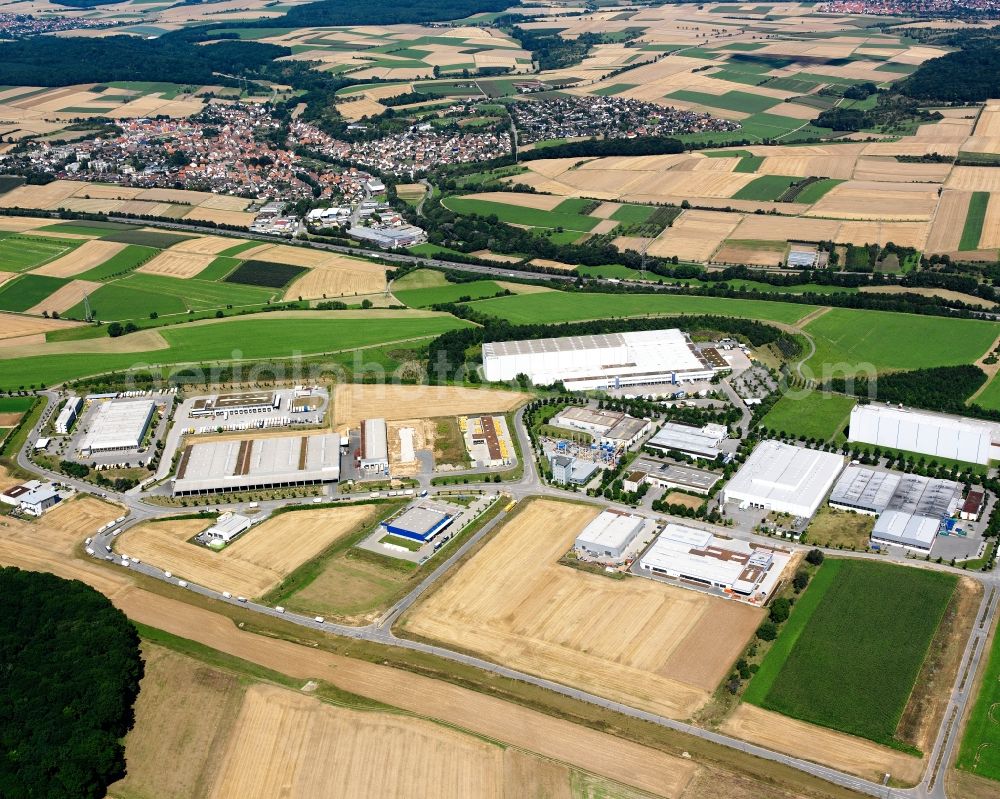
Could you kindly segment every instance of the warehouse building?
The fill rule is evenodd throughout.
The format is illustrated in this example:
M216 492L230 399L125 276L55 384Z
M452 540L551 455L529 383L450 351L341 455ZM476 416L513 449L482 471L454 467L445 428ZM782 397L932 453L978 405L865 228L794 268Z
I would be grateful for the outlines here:
M737 502L743 508L757 508L809 519L814 514L834 484L844 467L844 459L841 455L799 447L772 440L764 440L757 446L734 477L722 490L722 504Z
M655 528L655 521L641 516L612 509L606 509L587 525L575 540L575 549L587 556L600 559L621 560L628 549L644 531L652 532Z
M201 417L227 413L238 414L249 414L274 411L280 407L280 396L273 392L262 391L224 394L194 400L188 413L192 417Z
M872 469L858 466L848 466L830 494L829 504L833 507L878 517L870 538L876 543L897 545L922 553L929 553L944 524L961 506L962 486L953 481Z
M569 390L611 389L626 386L710 379L717 371L679 329L658 330L486 343L482 347L485 380L493 382L509 381L526 374L536 385L546 385L561 381Z
M600 467L598 463L591 461L579 459L570 456L554 454L550 456L553 482L569 485L585 485L591 480Z
M850 441L984 465L993 460L1000 459L1000 425L976 420L885 405L859 404L851 411L849 437Z
M292 436L200 442L186 446L179 459L173 489L173 496L183 496L222 492L272 489L333 483L339 478L340 435L335 434L306 436Z
M211 543L216 542L223 544L227 544L252 526L252 519L230 511L219 515L216 523L203 532L199 537L203 537Z
M643 457L632 462L632 471L622 480L625 491L634 492L644 483L663 489L674 489L707 495L721 477L716 473Z
M54 424L56 433L64 435L69 433L77 419L79 413L83 405L83 399L79 397L70 397L66 401L59 414Z
M383 522L382 526L388 533L415 541L428 542L449 526L456 517L456 507L446 503L429 500L425 500L407 508L399 514Z
M139 450L153 417L156 406L155 402L148 400L131 400L127 401L109 400L100 404L87 420L88 429L79 446L80 452L85 455L104 452L131 450Z
M677 451L696 458L715 460L721 453L721 444L728 436L728 428L724 425L710 423L700 428L673 422L667 422L661 428L647 443L648 446L664 451Z
M599 443L619 448L626 448L633 445L650 431L652 424L649 420L636 418L621 412L577 406L566 407L548 421L550 425L566 429L583 431L593 436Z
M366 472L389 472L387 426L384 418L362 420L361 425L359 459L358 464L360 469Z
M741 540L718 537L708 531L670 523L640 559L639 568L649 574L697 586L712 588L757 604L764 603L773 591L790 559L790 553L776 548L760 547Z

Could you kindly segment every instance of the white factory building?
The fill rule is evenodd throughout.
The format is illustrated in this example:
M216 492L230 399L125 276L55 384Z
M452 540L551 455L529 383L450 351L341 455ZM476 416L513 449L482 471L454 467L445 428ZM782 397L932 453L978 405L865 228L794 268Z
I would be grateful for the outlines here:
M156 403L150 400L109 400L100 404L87 420L88 429L79 446L80 452L85 454L139 449L154 414Z
M721 444L728 436L728 429L725 425L709 423L700 428L673 422L666 422L654 436L648 441L647 445L665 452L673 450L698 458L714 460L722 453Z
M252 519L230 511L220 515L214 525L204 531L203 535L212 541L227 544L240 534L252 526Z
M57 417L54 425L56 433L63 435L67 434L74 424L83 405L83 399L79 397L69 397L66 401Z
M848 466L830 494L829 504L833 507L878 517L870 538L876 543L897 545L924 554L930 551L945 522L962 507L962 486L954 481L873 469L859 466Z
M670 523L639 560L640 569L652 575L673 579L683 583L712 588L758 603L764 602L774 589L790 557L790 553L779 549L754 546L742 540L719 537L708 531Z
M844 467L844 458L838 454L808 449L772 440L764 440L757 446L734 477L722 490L722 503L738 502L742 507L763 509L803 518L811 517L825 499Z
M982 421L879 404L859 404L851 411L849 437L850 441L984 465L1000 458L1000 425Z
M360 433L359 467L365 472L387 472L389 467L387 427L385 419L381 418L363 420L361 424Z
M703 380L711 378L716 371L685 334L676 329L657 330L486 343L483 347L484 378L491 382L511 381L521 374L527 375L536 385L547 385L560 381L570 390L611 389L623 386Z
M570 406L561 411L549 420L550 425L566 429L583 431L593 436L600 443L622 448L626 448L634 444L650 431L652 424L649 420L636 418L621 412L577 406Z
M614 560L621 559L630 546L644 530L652 531L655 527L655 521L633 514L607 508L583 529L576 539L574 547L588 556Z

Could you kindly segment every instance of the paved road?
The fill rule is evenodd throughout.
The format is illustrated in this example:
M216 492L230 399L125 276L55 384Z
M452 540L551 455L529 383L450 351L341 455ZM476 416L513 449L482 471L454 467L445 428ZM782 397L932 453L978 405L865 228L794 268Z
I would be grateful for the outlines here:
M454 551L417 586L373 624L357 627L320 621L306 615L284 612L259 603L223 596L221 592L189 582L186 589L218 601L241 605L255 612L344 637L431 654L504 677L535 685L556 693L784 765L866 795L904 799L946 799L944 775L958 743L959 722L968 708L975 673L982 659L985 642L1000 602L1000 574L965 573L983 584L984 593L975 630L968 641L959 673L951 690L948 707L921 784L909 789L891 789L853 775L774 751L719 733L624 705L591 693L446 648L395 636L391 627L415 601L508 516L502 511ZM115 530L93 537L90 545L98 559L106 559L116 533L157 516L176 514L176 509L144 503L141 498L112 492L101 494L90 484L42 469L27 458L39 431L55 407L56 392L45 391L49 403L17 458L20 466L75 487L78 491L104 495L128 508L128 518ZM524 406L515 415L515 431L521 450L524 472L520 481L501 485L503 491L518 499L534 496L581 497L541 482L524 423ZM131 562L128 568L162 580L177 583L177 578L150 564ZM905 561L914 567L956 572L948 566L920 561ZM886 560L878 554L844 552L842 556ZM485 483L462 488L495 491L498 484ZM282 503L263 503L265 513L282 504L295 504L295 499ZM769 539L753 535L749 538L774 543ZM122 565L121 555L113 557L114 562ZM627 510L626 506L602 503ZM808 548L786 543L791 548Z

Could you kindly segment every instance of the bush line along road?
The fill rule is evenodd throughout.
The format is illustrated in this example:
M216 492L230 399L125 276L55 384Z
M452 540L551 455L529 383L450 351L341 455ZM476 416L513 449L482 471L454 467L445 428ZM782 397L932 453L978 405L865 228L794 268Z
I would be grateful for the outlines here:
M391 628L398 618L484 538L490 535L509 515L503 508L374 623L358 627L318 621L310 616L288 612L280 613L273 608L253 601L241 602L216 590L190 583L186 589L212 600L238 605L257 613L344 637L429 654L532 685L633 718L661 726L799 770L848 789L876 797L907 797L911 799L945 799L943 770L950 761L959 742L959 720L963 717L973 692L974 676L987 653L985 643L1000 601L1000 574L962 572L982 583L985 590L976 616L977 623L965 647L955 683L950 690L948 705L927 761L923 778L919 785L908 789L890 788L817 763L796 758L720 733L634 708L581 690L442 647L395 636ZM91 484L40 468L27 457L57 401L55 392L42 393L47 405L17 455L18 466L72 486L78 491L100 495ZM577 494L543 484L532 457L523 458L524 476L516 482L503 483L503 492L520 501L533 497L580 498ZM105 495L129 509L128 517L117 533L142 523L177 514L177 509L153 506L134 495L109 492ZM516 431L522 453L533 452L525 429L523 407L514 415ZM129 569L172 584L177 583L154 565L134 562ZM93 538L90 546L99 560L115 538L110 530ZM296 505L296 499L284 502L264 502L261 509L267 514L283 505ZM844 557L881 559L875 554L843 552ZM495 483L469 484L468 489L496 490ZM933 563L918 562L914 567L953 571ZM356 495L342 495L343 501L368 498L368 492ZM629 507L612 503L612 507L629 512ZM770 539L754 535L753 539L766 544Z

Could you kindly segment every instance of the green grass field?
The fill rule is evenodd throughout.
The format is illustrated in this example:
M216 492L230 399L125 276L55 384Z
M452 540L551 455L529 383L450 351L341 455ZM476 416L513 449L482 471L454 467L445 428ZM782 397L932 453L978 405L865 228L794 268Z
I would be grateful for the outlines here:
M775 200L779 197L794 183L800 178L777 175L763 175L748 184L734 194L732 199L746 200L769 201Z
M982 777L1000 781L1000 706L1000 635L994 635L993 643L980 688L969 718L956 760L956 767Z
M764 156L755 156L750 154L741 157L739 162L736 166L733 171L739 173L755 173L763 163Z
M256 241L244 241L238 243L231 247L218 253L221 256L234 256L249 249L260 246L262 242Z
M11 235L0 240L0 271L9 272L23 272L40 266L57 259L71 252L83 242L78 240L49 238L27 235Z
M802 203L811 204L816 202L832 189L844 181L840 179L824 178L808 185L799 192L795 197L793 201L797 203Z
M101 237L119 231L137 230L137 226L124 223L89 221L85 222L60 222L40 227L38 231L49 231Z
M895 313L891 312L835 308L808 323L804 329L814 340L817 352L805 363L818 378L823 378L824 367L838 367L835 373L858 373L865 364L871 364L876 371L901 370L972 363L985 353L997 337L998 328L995 324L985 321Z
M466 283L454 284L448 284L439 286L406 290L399 290L393 289L394 296L407 306L414 308L426 308L439 303L457 302L464 297L468 297L474 300L494 296L502 292L503 288L493 281L485 280L479 280Z
M196 279L204 281L211 281L222 280L238 266L242 261L237 258L225 256L217 256L207 267L197 274Z
M843 439L842 432L849 422L850 412L856 402L855 398L813 391L802 397L788 395L782 396L761 422L762 426L796 437L801 436L827 441L836 437Z
M660 294L576 294L553 291L477 301L469 305L476 310L502 318L516 324L555 323L601 318L610 318L667 314L702 314L725 315L764 320L772 319L783 323L792 324L813 310L813 306L758 300L741 300L711 297L675 296Z
M0 397L0 413L7 413L26 412L31 408L36 398L29 396L14 396L12 397Z
M1000 377L994 377L986 386L978 397L974 400L974 404L978 404L985 408L996 410L1000 410Z
M964 251L974 250L978 248L990 196L988 192L977 191L972 194L958 249Z
M685 90L679 90L668 95L668 97L686 101L703 106L753 114L764 111L780 103L778 99L746 92L734 91L727 92L720 95L714 95L702 92Z
M46 298L68 281L60 278L38 275L26 274L9 281L0 286L0 310L22 312L31 308Z
M138 245L129 245L103 263L77 276L77 278L94 281L100 281L122 275L138 267L159 253L158 249Z
M650 217L654 211L653 207L638 205L623 205L613 212L610 218L621 223L628 225L645 223Z
M68 354L19 358L0 361L0 389L43 383L48 385L89 375L128 368L137 364L154 364L167 365L249 359L287 358L296 351L304 355L340 352L392 342L434 336L470 324L450 316L414 316L403 310L389 319L375 315L368 319L322 316L316 313L294 318L264 318L252 316L230 318L222 321L162 328L160 332L169 345L168 349L134 353Z
M503 222L542 228L563 228L571 231L588 232L600 222L597 218L581 215L577 213L568 213L556 211L547 211L495 202L455 197L449 197L441 202L445 207L459 214L477 214L483 216L494 215Z
M790 716L898 748L910 748L895 738L896 730L929 647L956 585L956 576L868 561L828 559L798 602L743 697L748 702Z

